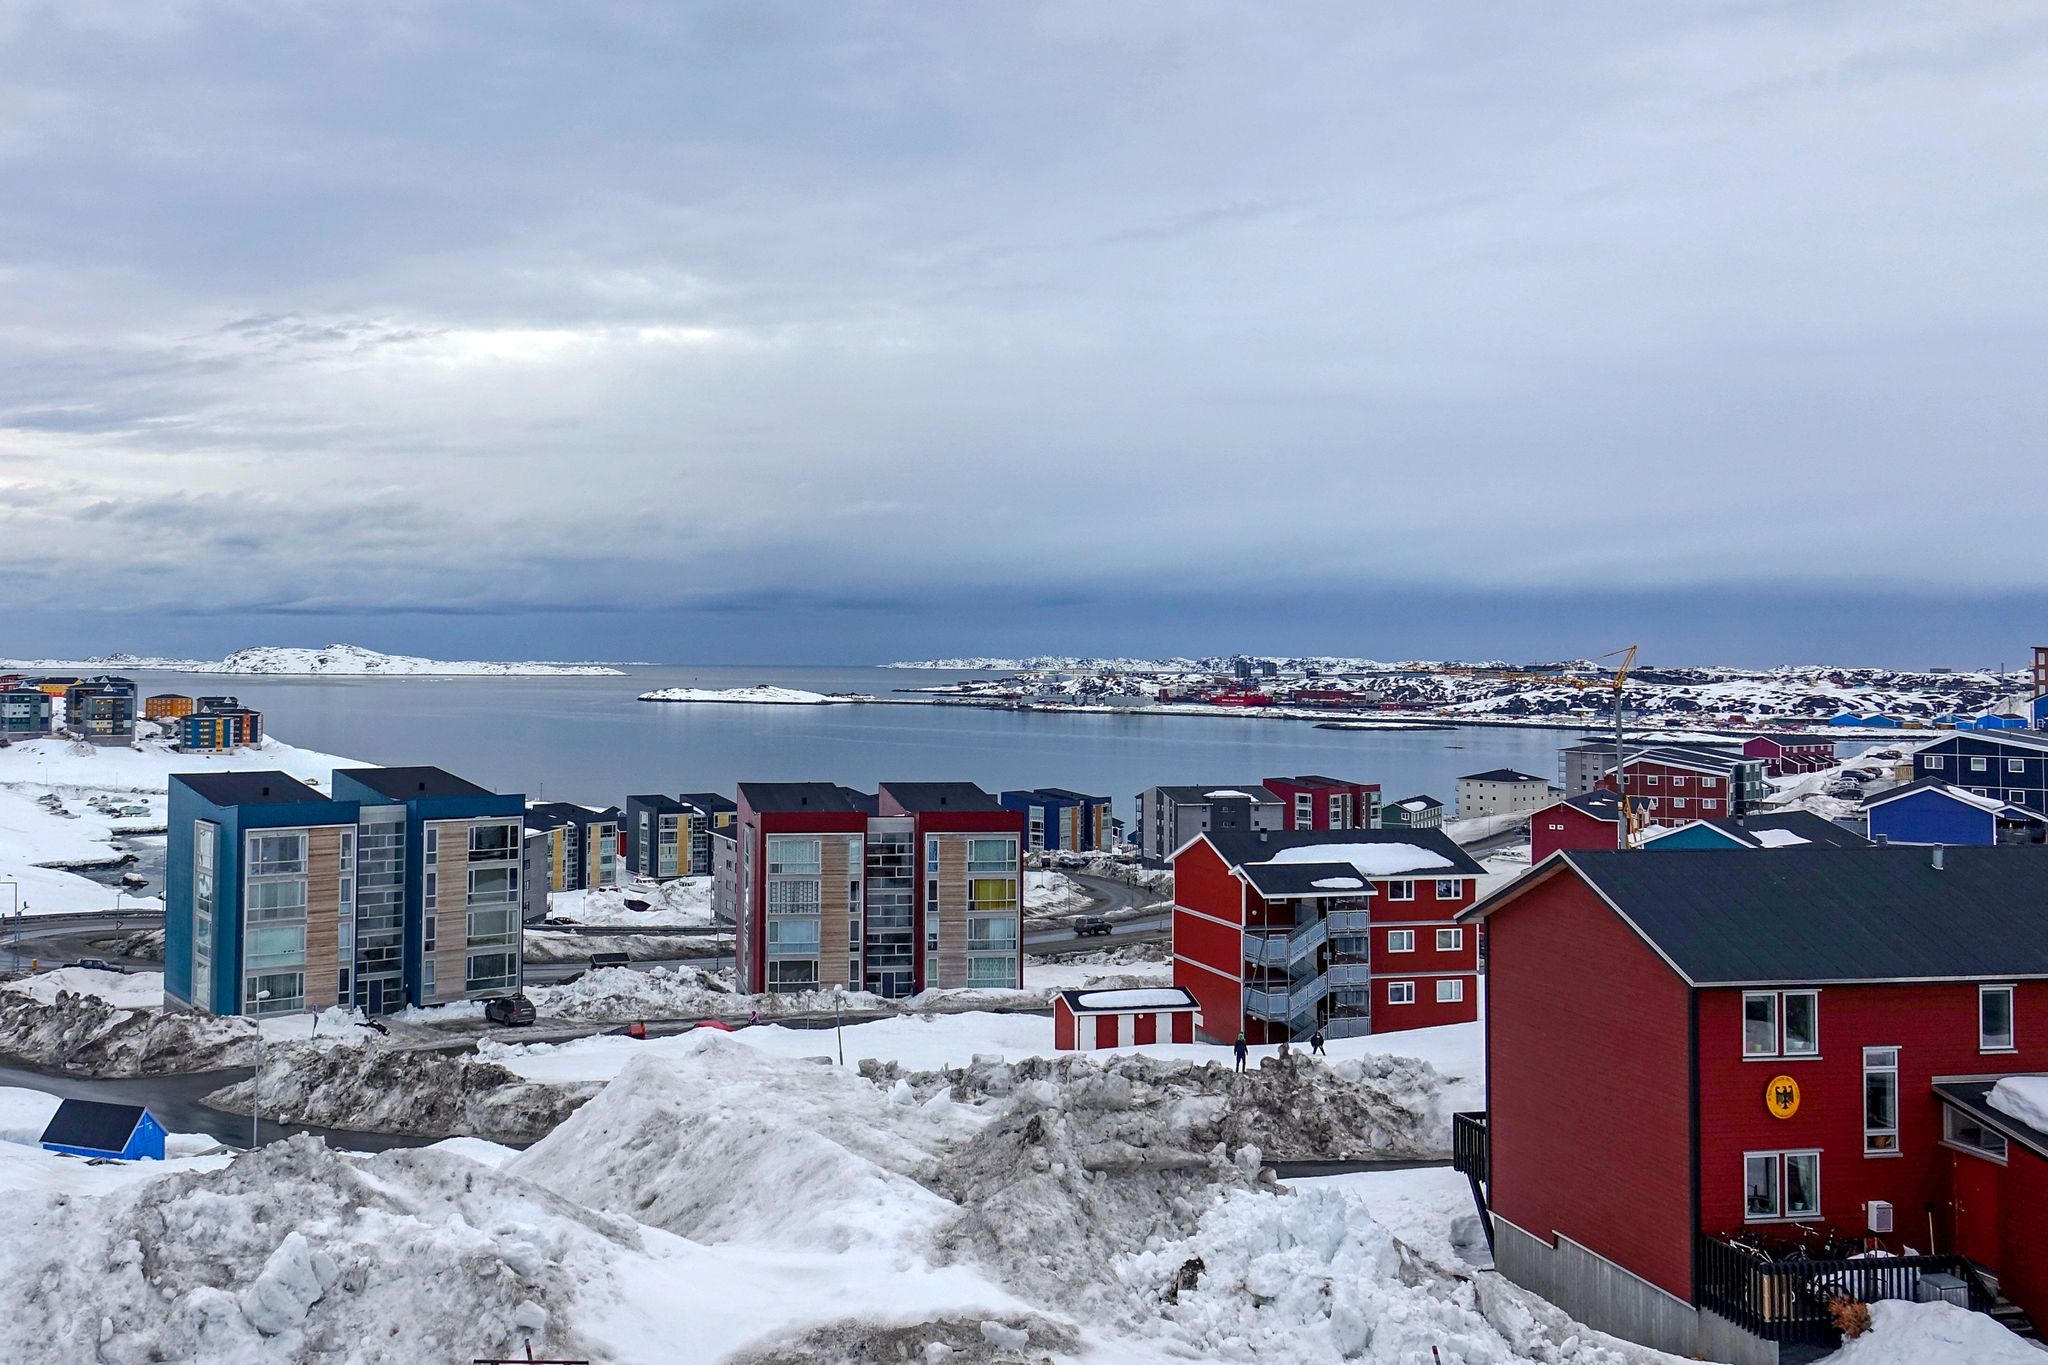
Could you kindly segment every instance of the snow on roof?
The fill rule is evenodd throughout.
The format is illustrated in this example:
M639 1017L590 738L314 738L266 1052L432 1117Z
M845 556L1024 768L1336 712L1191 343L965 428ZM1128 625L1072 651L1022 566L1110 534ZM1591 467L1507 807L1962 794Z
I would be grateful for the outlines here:
M1365 883L1359 878L1338 876L1315 879L1311 884L1318 889L1362 889Z
M1250 799L1250 794L1242 791L1231 789L1220 789L1206 792L1205 796L1211 798L1225 799L1232 798L1243 798Z
M1760 846L1767 848L1776 848L1808 844L1810 841L1788 830L1778 829L1763 828L1746 831Z
M2048 1076L2009 1076L1998 1081L1985 1098L1989 1106L2043 1133L2048 1133Z
M1453 867L1453 862L1439 854L1413 844L1398 842L1377 842L1373 843L1319 843L1278 850L1268 861L1274 863L1349 863L1364 877L1396 876L1409 872Z
M1072 996L1072 1003L1078 1008L1104 1011L1183 1008L1193 1008L1197 1005L1190 993L1179 987L1137 988L1080 992Z

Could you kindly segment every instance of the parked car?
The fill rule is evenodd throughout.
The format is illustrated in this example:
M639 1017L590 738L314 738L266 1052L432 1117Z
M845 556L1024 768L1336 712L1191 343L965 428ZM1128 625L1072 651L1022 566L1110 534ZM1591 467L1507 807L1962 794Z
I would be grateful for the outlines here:
M82 958L65 965L72 968L79 968L127 975L128 969L101 958Z
M1108 936L1111 932L1111 924L1105 917L1098 915L1079 915L1073 921L1073 930L1077 936Z
M529 1026L535 1022L536 1014L534 1006L523 994L516 993L512 995L493 998L487 1001L485 1011L487 1021L506 1026Z

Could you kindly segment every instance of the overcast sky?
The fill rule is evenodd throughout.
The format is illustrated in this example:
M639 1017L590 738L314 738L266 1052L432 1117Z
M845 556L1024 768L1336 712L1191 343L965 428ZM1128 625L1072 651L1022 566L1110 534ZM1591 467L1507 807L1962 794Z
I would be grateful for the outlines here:
M1644 637L1661 657L1992 663L2034 642L2048 563L2035 524L2048 404L2048 10L2004 4L1439 5L1434 3L638 4L0 3L0 656L57 649L197 651L342 639L406 651L763 661L1031 650L1585 654Z

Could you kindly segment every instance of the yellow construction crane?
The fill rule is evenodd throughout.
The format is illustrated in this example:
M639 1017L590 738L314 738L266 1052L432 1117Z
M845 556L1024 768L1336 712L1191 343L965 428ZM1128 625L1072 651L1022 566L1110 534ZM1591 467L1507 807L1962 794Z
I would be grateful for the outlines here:
M1611 706L1614 732L1616 788L1620 803L1621 823L1620 848L1634 848L1635 821L1626 788L1623 706L1623 691L1627 677L1636 657L1638 646L1632 645L1597 656L1594 661L1619 657L1609 687L1612 693Z

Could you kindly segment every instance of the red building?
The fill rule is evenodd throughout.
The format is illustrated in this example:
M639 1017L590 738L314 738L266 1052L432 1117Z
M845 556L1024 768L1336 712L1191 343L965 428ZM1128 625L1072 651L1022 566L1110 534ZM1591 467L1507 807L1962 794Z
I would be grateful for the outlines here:
M1202 1003L1197 1026L1210 1039L1230 1040L1240 1031L1253 1043L1305 1038L1319 1026L1329 1036L1352 1036L1469 1021L1477 1018L1477 934L1454 921L1472 902L1481 867L1438 829L1375 830L1211 831L1184 844L1174 855L1174 981Z
M1531 863L1539 863L1560 850L1612 850L1622 847L1623 815L1620 798L1611 791L1596 791L1559 801L1530 814Z
M1834 742L1830 739L1801 736L1759 736L1744 743L1741 750L1745 757L1762 760L1768 777L1802 774L1834 766L1836 762Z
M1323 830L1368 829L1377 827L1380 821L1380 788L1378 783L1362 783L1318 775L1266 778L1261 785L1283 803L1283 828Z
M972 783L883 783L874 796L828 783L740 783L730 905L718 905L719 917L735 924L735 969L745 989L758 992L844 987L899 998L930 987L1021 986L1020 930L1024 818Z
M1488 930L1488 1101L1482 1145L1461 1117L1460 1164L1485 1185L1499 1269L1594 1327L1676 1353L1726 1361L1776 1360L1776 1342L1827 1340L1826 1293L1907 1298L1956 1277L1950 1295L2048 1320L2048 1244L2038 1233L2048 1205L2048 1137L2003 1113L1988 1098L1999 1076L2048 1070L2048 944L2038 909L2048 897L2048 860L2022 850L1879 848L1562 853L1463 916ZM1825 1275L1809 1261L1765 1262L1729 1243L1738 1234L1824 1257L1827 1240L1938 1260L1845 1262Z
M1711 820L1746 814L1764 795L1763 761L1744 758L1721 758L1695 748L1659 746L1628 755L1626 762L1626 792L1636 816L1647 825L1679 825L1702 819ZM1598 788L1616 790L1611 762L1597 783Z
M1054 998L1055 1048L1064 1051L1084 1051L1160 1043L1194 1043L1197 1002L1189 992L1177 987L1063 991Z

